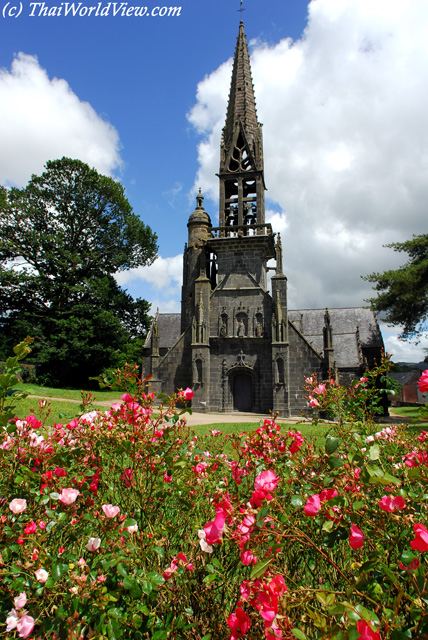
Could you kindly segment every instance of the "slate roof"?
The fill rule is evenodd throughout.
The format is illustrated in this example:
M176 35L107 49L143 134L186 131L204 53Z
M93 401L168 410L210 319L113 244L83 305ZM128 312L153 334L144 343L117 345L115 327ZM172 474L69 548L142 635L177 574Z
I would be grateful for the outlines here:
M328 308L333 337L334 358L339 368L350 367L358 367L361 363L361 349L383 348L383 342L380 330L374 313L369 309L361 307L353 308ZM302 309L298 310L289 310L288 314L289 318L300 332L309 340L317 351L323 353L323 333L325 309ZM359 333L357 337L357 328Z
M158 325L159 343L159 349L168 349L172 347L181 335L181 313L158 313L155 319ZM151 339L153 324L152 325L146 339L144 347L148 349L151 345Z
M420 370L413 370L405 372L395 372L387 374L394 379L402 385L404 385L412 380L413 383L413 378L419 379L420 375Z

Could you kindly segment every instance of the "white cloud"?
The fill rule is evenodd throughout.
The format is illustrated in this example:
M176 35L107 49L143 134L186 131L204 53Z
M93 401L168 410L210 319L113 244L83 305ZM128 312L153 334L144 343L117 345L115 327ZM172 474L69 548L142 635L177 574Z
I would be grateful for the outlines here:
M293 43L289 38L271 46L255 41L251 56L259 120L263 122L265 170L268 198L279 205L282 214L271 212L268 217L281 233L284 250L284 272L288 275L290 307L358 306L374 294L370 284L360 279L361 275L396 267L406 260L406 256L381 247L385 243L403 240L426 231L426 204L428 196L428 42L426 35L428 4L425 0L322 0L313 0L309 5L309 22L303 38ZM230 80L231 64L230 60L199 83L196 103L189 115L189 121L203 137L198 147L199 168L194 186L202 186L204 194L217 201L220 134L224 124Z
M90 104L79 99L65 80L56 78L50 79L46 70L41 67L35 56L19 53L12 62L10 71L6 69L0 69L0 138L2 142L2 153L0 157L0 184L20 187L25 185L33 173L41 173L46 161L64 156L81 159L104 174L110 175L120 166L119 139L116 129L97 114Z
M116 273L115 278L117 282L120 286L141 281L148 283L153 286L156 290L164 292L162 294L180 295L182 283L183 261L183 256L180 254L173 257L164 258L160 256L156 259L152 265L139 267Z
M418 345L412 343L401 341L395 334L394 329L381 322L380 325L384 339L386 352L391 355L394 362L419 362L423 361L427 354L428 346L428 337L426 336L421 339Z
M180 298L175 298L165 299L161 297L152 297L151 300L150 314L154 316L159 308L160 313L180 313L181 309L181 305Z

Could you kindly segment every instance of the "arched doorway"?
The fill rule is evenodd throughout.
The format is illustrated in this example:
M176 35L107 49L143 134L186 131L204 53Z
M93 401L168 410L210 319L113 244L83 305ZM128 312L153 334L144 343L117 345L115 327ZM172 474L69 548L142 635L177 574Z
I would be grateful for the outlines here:
M252 388L252 376L243 373L235 375L233 382L233 401L234 411L247 412L252 412Z

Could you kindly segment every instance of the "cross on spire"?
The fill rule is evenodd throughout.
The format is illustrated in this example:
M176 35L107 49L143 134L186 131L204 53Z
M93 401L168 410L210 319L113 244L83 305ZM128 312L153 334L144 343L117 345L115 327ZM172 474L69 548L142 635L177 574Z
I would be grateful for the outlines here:
M239 12L240 12L241 16L241 23L242 21L242 14L244 10L245 12L245 8L243 8L243 0L240 0L240 9L236 10Z

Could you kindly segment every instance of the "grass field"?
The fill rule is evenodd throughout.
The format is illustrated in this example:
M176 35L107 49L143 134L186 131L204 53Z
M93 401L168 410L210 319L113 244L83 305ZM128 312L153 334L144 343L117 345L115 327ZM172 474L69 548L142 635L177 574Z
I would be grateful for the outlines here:
M29 395L36 395L45 398L58 398L81 401L81 390L73 389L66 389L46 387L30 383L20 383L15 387L25 392ZM106 390L98 390L96 391L89 391L96 400L101 401L120 398L122 392Z

